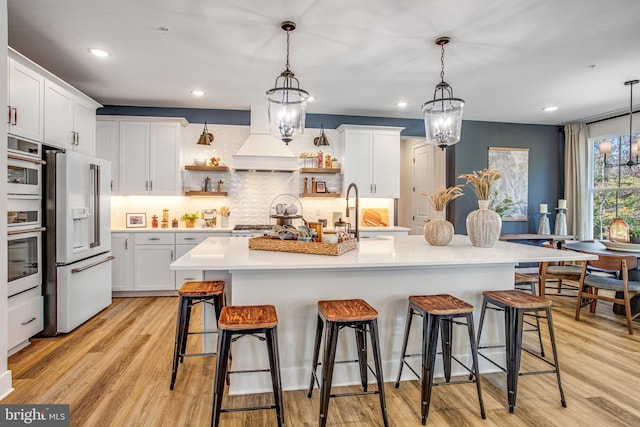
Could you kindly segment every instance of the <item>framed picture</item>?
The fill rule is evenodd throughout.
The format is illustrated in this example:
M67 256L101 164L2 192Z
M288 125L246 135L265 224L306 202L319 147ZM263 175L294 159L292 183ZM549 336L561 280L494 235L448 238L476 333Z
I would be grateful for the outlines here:
M126 228L142 228L146 227L146 213L126 213Z
M326 193L326 185L325 181L316 181L316 193Z
M489 147L488 162L488 167L500 170L502 174L502 178L494 182L493 187L495 194L492 198L494 204L492 208L495 209L498 205L502 206L504 211L501 215L503 221L527 221L528 217L528 148L519 148Z

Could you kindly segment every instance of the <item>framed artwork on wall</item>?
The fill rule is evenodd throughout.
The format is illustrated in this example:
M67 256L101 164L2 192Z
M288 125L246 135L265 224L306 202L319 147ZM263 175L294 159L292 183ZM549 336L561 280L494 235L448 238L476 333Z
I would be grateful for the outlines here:
M126 213L126 228L142 228L146 227L146 213Z
M503 221L528 221L528 160L529 148L522 148L488 147L488 167L499 170L502 174L502 178L493 183L493 190L491 207L495 210L499 210Z

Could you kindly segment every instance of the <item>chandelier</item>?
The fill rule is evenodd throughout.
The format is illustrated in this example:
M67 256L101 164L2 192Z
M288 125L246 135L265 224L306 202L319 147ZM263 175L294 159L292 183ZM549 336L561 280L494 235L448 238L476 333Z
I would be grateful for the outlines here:
M307 103L309 96L308 92L300 88L299 82L290 68L289 59L290 32L296 29L296 23L289 21L285 21L281 23L281 28L286 32L287 36L286 64L285 69L276 79L274 88L270 89L266 92L266 97L268 105L268 113L270 128L270 133L274 136L281 139L287 144L296 138L302 135L304 131L306 110Z
M626 163L621 163L616 166L634 166L639 164L640 148L640 142L637 140L633 142L633 86L639 83L640 80L631 80L624 82L624 85L630 87L629 121L629 158ZM610 166L607 162L607 155L611 155L613 144L611 140L602 140L599 145L599 153L604 155L604 166ZM622 152L620 146L619 153ZM622 138L620 142L622 143Z
M441 71L440 75L441 81L436 85L433 100L423 103L422 110L424 114L425 128L425 133L427 142L435 144L443 150L447 147L457 143L460 139L464 100L453 96L453 90L451 86L444 81L444 46L450 42L450 38L445 36L436 39L435 44L441 47Z

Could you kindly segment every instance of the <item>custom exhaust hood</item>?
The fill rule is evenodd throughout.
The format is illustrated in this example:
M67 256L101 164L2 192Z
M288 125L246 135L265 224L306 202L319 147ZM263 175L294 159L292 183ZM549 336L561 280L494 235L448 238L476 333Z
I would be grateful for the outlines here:
M270 134L267 113L267 108L262 106L252 106L251 109L250 135L240 148L236 154L232 156L233 162L233 169L236 171L248 171L291 172L298 169L298 159L289 148L281 140L274 137Z

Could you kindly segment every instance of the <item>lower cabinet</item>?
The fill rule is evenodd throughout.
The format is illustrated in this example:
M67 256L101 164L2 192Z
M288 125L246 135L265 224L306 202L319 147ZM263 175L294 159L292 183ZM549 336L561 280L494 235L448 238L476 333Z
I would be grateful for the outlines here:
M39 286L14 296L8 299L8 322L7 329L8 333L7 344L9 355L25 346L28 342L29 338L43 330L43 300L41 287Z
M212 236L227 237L231 233L217 232L159 232L112 232L112 253L115 257L112 275L113 279L112 288L113 292L131 291L136 292L177 290L186 281L196 281L203 280L203 271L172 271L169 266L175 260L185 254L207 238Z

